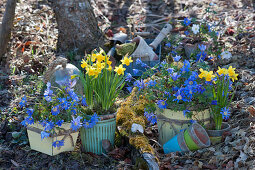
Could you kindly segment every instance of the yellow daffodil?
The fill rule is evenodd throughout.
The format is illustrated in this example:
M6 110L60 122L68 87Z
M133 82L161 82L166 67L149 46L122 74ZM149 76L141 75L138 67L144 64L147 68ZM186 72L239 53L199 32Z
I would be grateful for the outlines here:
M91 76L95 75L95 73L96 69L92 67L86 69L88 75Z
M220 75L223 75L221 74L226 75L228 74L228 70L227 69L218 67L217 73Z
M206 70L206 73L204 77L205 77L206 81L211 81L215 76L214 74L213 76L213 71L207 72Z
M109 65L109 67L112 63L112 61L108 60L107 61L107 65Z
M112 66L110 64L108 68L107 69L107 70L112 71Z
M197 76L202 79L204 76L205 78L205 74L206 70L205 72L202 68L199 69L200 71L202 73Z
M234 83L234 80L238 80L237 76L239 75L237 74L235 74L231 76L230 77Z
M234 75L235 75L235 68L232 68L232 66L230 66L227 71L228 71L228 73L230 77Z
M124 58L124 59L121 60L122 64L124 65L124 64L128 66L131 65L129 64L133 62L133 61L130 56L130 58L129 59L126 55Z
M96 61L97 55L98 54L93 53L91 57L91 61L94 62Z
M81 67L83 68L87 67L88 64L87 63L83 58L81 62Z
M115 67L114 71L119 75L122 75L120 74L124 75L124 70L125 72L126 68L123 68L123 65L119 65L119 67Z
M96 58L99 63L100 62L104 61L106 57L99 53L96 55Z

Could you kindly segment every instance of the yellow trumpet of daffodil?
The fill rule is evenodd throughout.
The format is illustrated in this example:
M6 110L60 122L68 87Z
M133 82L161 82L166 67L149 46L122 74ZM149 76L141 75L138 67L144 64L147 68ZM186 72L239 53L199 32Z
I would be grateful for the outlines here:
M214 74L213 76L213 71L208 72L206 71L205 77L206 81L211 81L215 76Z
M128 59L127 54L121 61L124 66L124 64L128 66L131 65L129 64L133 62L132 58L131 57L129 58Z
M202 79L204 76L205 78L205 72L202 68L199 69L200 71L202 73L197 76Z
M87 62L83 59L82 59L81 63L81 67L84 68L88 66Z
M124 75L124 71L127 69L122 67L124 66L122 65L122 64L118 66L120 67L115 67L114 71L119 75L122 75L120 74Z
M92 67L87 67L86 69L86 73L90 76L94 76L95 74L96 69Z
M112 66L110 64L108 68L107 69L107 70L112 71Z
M217 73L220 75L223 75L221 74L226 75L228 74L228 70L227 69L218 67Z
M106 57L107 56L102 55L101 53L97 53L96 56L97 61L100 62L104 61Z

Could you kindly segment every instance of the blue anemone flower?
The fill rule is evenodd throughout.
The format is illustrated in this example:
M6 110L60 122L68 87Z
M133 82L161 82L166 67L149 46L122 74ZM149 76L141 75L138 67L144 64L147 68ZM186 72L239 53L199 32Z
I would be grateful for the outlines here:
M173 68L168 68L167 70L169 74L172 74L174 70Z
M91 118L91 122L94 123L95 126L97 122L98 122L100 118L96 113L94 113Z
M44 128L44 131L51 131L54 127L54 123L52 121L48 121L50 122L47 122Z
M191 22L192 21L187 18L184 18L184 25L188 26L188 24L189 26Z
M205 51L206 50L206 46L202 44L200 45L198 45L198 46L201 51Z
M150 87L154 87L157 83L155 80L151 80L146 84Z
M56 116L57 115L60 113L59 105L55 106L51 109L51 111L52 115Z
M29 116L33 116L32 115L34 111L32 108L28 108L26 112Z
M170 48L171 47L171 43L169 42L164 45Z
M202 51L198 53L197 56L196 61L199 62L204 61L206 57L207 54L203 51Z
M29 125L34 124L34 120L32 116L29 116L25 118L21 123L25 128L28 124Z
M86 129L95 127L94 126L94 124L89 121L85 120L83 122L83 127Z
M200 84L199 83L196 87L197 91L202 94L205 90L205 88Z
M55 124L60 127L61 127L64 121L65 120L58 120Z
M143 80L141 78L140 82L139 80L137 80L134 82L134 86L139 88L139 91L145 88L145 85Z
M127 90L131 93L133 88L134 87L126 87Z
M168 100L171 96L170 92L165 91L164 94L164 98L165 96Z
M177 101L178 104L180 100L181 102L181 100L184 101L186 101L185 97L183 93L183 89L181 87L177 92L177 93L173 95L177 98L172 100L175 101Z
M84 98L83 96L81 102L83 106L88 106L86 100L85 96Z
M207 25L208 29L208 32L212 32L211 27L208 23Z
M136 61L136 65L138 65L142 64L142 61L138 58Z
M79 121L83 118L80 116L79 116L75 118L73 116L73 120L71 122L71 129L75 131L77 131L82 125L83 124Z
M212 100L211 105L217 105L217 100Z
M187 37L189 35L189 31L184 31L184 33Z
M196 82L194 77L192 76L190 76L184 83L185 86L196 86L197 84L197 82Z
M41 131L41 140L45 139L43 138L48 138L50 135L51 134L44 131Z
M64 146L64 140L55 140L57 141L53 142L52 146L56 147L54 148Z
M191 112L189 111L191 110L185 109L187 110L183 110L183 114L185 118L186 116L186 114Z
M157 103L158 107L161 109L166 109L167 105L166 101L162 100L159 100Z
M150 121L150 124L155 125L153 124L157 123L157 118L155 114L151 113L149 113L145 111L144 114L144 115L147 119L149 123Z
M135 75L137 75L139 71L138 69L133 69L134 76Z
M172 74L171 77L173 80L174 81L175 81L182 75L179 75L179 74L175 72L175 73Z
M181 56L176 55L176 57L173 57L173 58L175 62L179 62L179 61L181 58Z
M25 107L25 106L27 102L27 97L25 96L23 98L22 96L22 100L19 102L19 106L22 108Z
M222 108L220 113L222 114L222 118L226 120L229 118L230 114L230 112L228 108L224 107L225 108Z

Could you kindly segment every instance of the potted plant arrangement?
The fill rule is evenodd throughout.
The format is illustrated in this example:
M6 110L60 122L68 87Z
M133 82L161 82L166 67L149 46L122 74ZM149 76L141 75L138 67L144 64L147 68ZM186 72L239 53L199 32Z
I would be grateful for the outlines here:
M83 126L80 131L82 144L84 150L88 152L92 152L98 154L102 154L103 150L102 145L102 140L108 139L113 145L114 140L116 125L116 115L117 107L115 106L115 102L121 90L124 86L125 82L125 77L124 73L126 69L122 65L129 65L132 61L131 56L129 59L126 55L121 61L121 64L112 68L109 58L101 48L99 52L95 50L90 54L87 55L81 62L81 66L84 70L79 75L82 81L84 89L84 93L86 97L88 106L86 111L80 116L85 117L88 115L92 115L95 111L99 115L101 115L97 118L98 122L95 126L91 126L94 122L90 121L84 122Z
M21 108L25 108L28 116L20 123L27 128L27 131L31 149L50 155L55 155L65 151L70 151L74 150L74 149L78 135L78 129L83 125L79 121L83 118L77 115L83 111L86 105L86 98L80 97L74 92L73 88L76 82L75 80L68 80L65 84L61 83L61 88L57 88L55 87L54 91L56 94L53 93L53 88L48 81L47 86L43 97L37 97L32 106L30 104L29 109L25 107L28 106L26 96L22 98L21 102L19 104ZM98 116L94 115L91 120L96 118Z
M215 75L214 75L212 71L209 72L202 69L200 69L200 72L199 77L202 79L207 76L210 75L210 76L215 78L212 84L211 92L213 95L211 99L211 113L214 123L209 126L207 130L207 132L211 140L212 144L215 144L221 142L222 137L223 133L229 130L230 130L230 125L222 121L228 119L230 115L229 106L234 96L234 92L230 92L233 90L232 83L237 79L238 74L235 73L235 68L233 68L230 65L228 69L219 67Z
M157 122L159 130L159 142L162 144L166 143L169 140L182 130L187 128L190 124L196 121L203 125L207 124L210 120L209 105L209 100L211 93L206 89L210 88L210 84L207 83L203 80L198 78L198 72L193 68L188 60L181 61L181 56L177 56L173 59L176 61L171 64L164 62L154 67L147 70L144 74L142 78L146 77L150 77L150 81L145 83L142 79L134 82L134 86L139 89L138 95L142 95L146 97L150 102L146 105L145 113L146 117L154 118L153 113L156 112ZM139 59L137 62L142 63Z

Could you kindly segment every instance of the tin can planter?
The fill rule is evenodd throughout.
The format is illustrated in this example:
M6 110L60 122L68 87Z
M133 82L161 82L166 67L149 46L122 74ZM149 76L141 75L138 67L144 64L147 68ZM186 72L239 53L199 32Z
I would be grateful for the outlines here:
M181 132L177 135L175 136L163 145L163 149L165 154L167 154L171 152L177 152L177 151L181 152L185 152L189 151L189 149L187 145L186 144L184 137L184 131Z
M208 125L207 127L209 128L206 130L208 134L212 144L214 145L220 143L222 140L222 136L224 132L228 132L230 129L231 128L229 124L225 122L222 122L222 125L221 130L210 130L213 128L210 128L214 126L212 125Z
M184 117L183 112L181 111L174 111L170 109L163 109L163 113L158 110L155 112L159 113L157 115L157 121L159 133L159 143L162 145L169 141L171 139L181 131L189 127L191 119ZM193 111L193 115L192 119L194 120L198 120L199 123L205 125L210 123L210 114L208 109L203 111L197 112Z
M210 140L210 139L206 131L202 126L197 123L193 123L189 128L185 130L184 134L184 138L187 145L190 150L193 151L197 150L202 148L209 147L211 143Z
M43 131L44 127L37 122L33 124L28 126L27 127L27 131L30 145L31 149L44 153L51 156L56 155L62 152L71 151L73 151L77 140L78 134L79 132L72 131L70 128L71 124L70 123L66 123L62 124L61 129L55 129L56 134L52 135L49 137L41 140L41 131ZM53 142L57 139L60 140L64 140L64 146L58 147L56 147L56 148L52 146Z
M112 118L104 120L99 121L96 125L92 128L85 129L84 127L81 128L80 133L83 150L86 152L91 152L99 155L103 153L102 142L103 140L108 139L112 145L114 144L116 125L116 116L113 117L115 118Z

